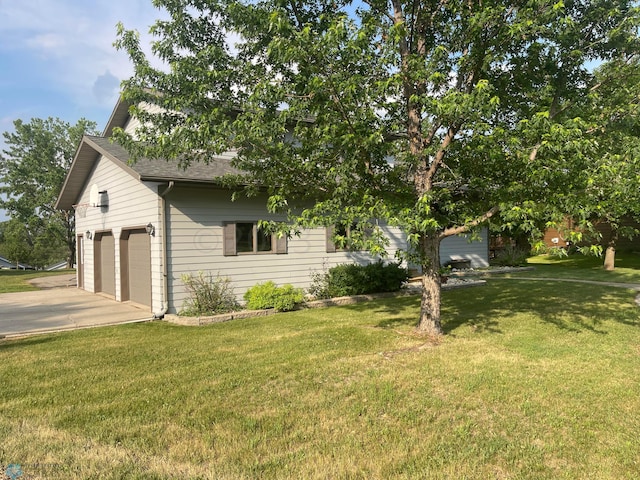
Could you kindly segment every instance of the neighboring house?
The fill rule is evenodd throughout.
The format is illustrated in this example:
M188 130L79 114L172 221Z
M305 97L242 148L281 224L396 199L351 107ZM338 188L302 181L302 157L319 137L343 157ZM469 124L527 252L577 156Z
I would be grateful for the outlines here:
M548 228L544 233L543 242L548 247L567 247L572 244L567 238L570 231L579 231L580 229L574 221L568 218L563 226L559 228ZM578 242L578 245L601 245L605 248L612 236L612 231L611 224L605 220L593 221L593 228L600 238L584 238L583 242ZM632 238L619 234L616 242L616 249L620 251L633 251L640 250L640 237L636 235ZM640 231L640 223L630 217L626 217L621 220L619 227L623 227L627 229L635 229Z
M278 284L290 283L299 287L309 287L312 274L341 263L354 262L367 263L375 259L365 252L335 249L326 228L306 229L300 236L289 239L266 236L257 231L256 221L265 219L285 220L267 213L265 198L245 198L231 202L231 191L218 184L222 175L235 172L231 164L233 152L214 158L209 164L195 163L184 171L168 161L143 159L130 165L128 152L108 139L115 126L133 132L137 122L129 117L127 103L120 101L115 109L102 137L84 136L56 204L59 209L76 208L77 254L77 281L80 288L112 297L118 301L130 301L144 306L156 314L180 311L186 296L181 275L203 271L229 277L239 299L249 287L271 279ZM488 266L488 246L486 241L469 242L463 237L447 238L441 245L441 257L444 264L452 257L469 259L474 267ZM399 229L382 226L391 242L388 251L392 259L396 250L406 248L406 237Z
M45 267L44 268L45 271L49 271L62 270L67 269L67 262L68 261L64 260L53 264L51 264Z
M12 262L7 259L3 257L0 257L0 269L18 269L23 270L32 269L32 267L31 266L20 263L16 264L15 262Z
M0 269L8 269L15 268L15 263L10 262L10 261L3 257L0 257Z

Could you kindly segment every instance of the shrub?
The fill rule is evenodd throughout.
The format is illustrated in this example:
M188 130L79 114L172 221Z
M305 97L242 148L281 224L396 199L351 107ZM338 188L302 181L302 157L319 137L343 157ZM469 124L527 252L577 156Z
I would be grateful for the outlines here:
M499 266L523 266L527 264L527 259L530 255L529 251L513 246L508 246L497 254L495 258L491 260L491 264Z
M246 307L251 310L272 308L278 311L289 311L294 309L297 304L302 302L304 298L304 294L302 289L293 287L290 283L279 287L272 280L261 284L257 284L252 287L245 293L244 298L247 302Z
M312 284L308 292L316 298L327 298L365 294L398 291L408 279L408 270L395 263L385 264L380 261L369 265L343 264L333 267L326 272L312 274Z
M188 297L185 301L180 314L187 316L211 315L239 310L240 306L233 292L230 279L227 277L214 276L210 273L205 273L201 271L196 275L192 274L182 274L181 279L188 293Z

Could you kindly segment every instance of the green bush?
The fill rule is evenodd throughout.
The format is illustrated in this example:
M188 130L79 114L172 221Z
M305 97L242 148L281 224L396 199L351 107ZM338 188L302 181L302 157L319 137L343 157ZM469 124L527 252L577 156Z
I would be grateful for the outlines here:
M491 265L502 266L512 266L514 267L527 265L527 259L530 255L530 251L512 246L508 246L497 254L495 258L491 260Z
M408 279L408 270L395 263L385 264L380 261L369 265L343 264L333 267L324 273L316 273L312 275L312 284L308 292L316 298L328 298L375 293L398 291Z
M293 287L290 283L279 287L272 280L261 284L257 284L252 287L245 293L244 298L246 301L246 308L253 310L273 308L278 311L289 311L294 309L296 305L302 302L304 298L304 293L302 289Z
M181 279L186 288L188 295L180 312L181 315L190 316L212 315L239 310L240 306L233 292L230 279L227 277L214 276L210 273L205 273L201 271L196 275L192 274L182 274Z

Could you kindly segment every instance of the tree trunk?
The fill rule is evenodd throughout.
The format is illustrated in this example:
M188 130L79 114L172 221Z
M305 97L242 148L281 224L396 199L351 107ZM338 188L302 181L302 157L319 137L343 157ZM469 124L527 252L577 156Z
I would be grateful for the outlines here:
M65 240L67 247L68 254L67 259L67 268L70 269L74 266L76 259L76 246L75 223L75 210L63 212L64 217L64 223L66 232L66 236Z
M420 319L417 329L419 333L432 336L439 336L443 334L440 317L441 301L441 290L440 267L439 251L440 239L437 234L434 234L422 237L421 244L423 259L422 272L422 293Z
M74 240L73 242L69 243L68 246L67 269L72 269L75 263L76 259L76 244Z
M610 243L607 247L605 252L604 263L604 269L608 271L614 270L615 266L615 246Z
M612 229L605 253L604 262L604 269L608 271L613 271L615 267L615 255L617 238L618 238L617 230L612 228Z
M514 236L515 245L516 249L527 252L527 253L531 252L532 248L529 235L524 233L519 233Z

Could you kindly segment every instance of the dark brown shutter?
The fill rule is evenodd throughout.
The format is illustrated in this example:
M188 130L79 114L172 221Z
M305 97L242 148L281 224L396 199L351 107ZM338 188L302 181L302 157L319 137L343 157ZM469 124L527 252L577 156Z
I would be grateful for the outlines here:
M223 255L228 256L233 256L237 255L236 248L235 227L235 223L227 223L223 225Z
M328 226L330 227L325 227L326 253L335 253L336 251L336 246L333 239L334 231L334 227L332 226Z

